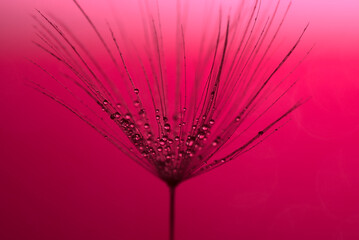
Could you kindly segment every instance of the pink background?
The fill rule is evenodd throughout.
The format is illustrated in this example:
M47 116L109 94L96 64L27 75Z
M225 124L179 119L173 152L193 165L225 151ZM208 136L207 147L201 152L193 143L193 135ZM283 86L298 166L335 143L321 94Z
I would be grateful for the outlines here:
M238 159L210 173L179 185L177 197L176 239L247 239L304 239L347 240L359 239L359 160L358 145L359 123L359 27L359 2L355 0L295 0L285 25L290 40L310 21L310 26L299 53L303 53L315 43L315 48L295 75L302 80L293 96L312 96L311 100L293 114L293 120L267 141ZM168 193L165 185L133 162L124 158L119 151L67 110L24 85L24 78L41 78L20 56L28 54L25 42L32 37L27 15L37 8L54 13L70 22L79 30L86 24L71 1L4 0L0 4L0 108L0 239L168 239ZM98 1L81 1L83 6L95 20L100 22L109 16L109 4ZM130 9L135 8L136 4L124 4L119 9L124 19L131 19ZM194 1L190 8L193 15L203 1ZM123 24L130 27L137 25L136 20Z

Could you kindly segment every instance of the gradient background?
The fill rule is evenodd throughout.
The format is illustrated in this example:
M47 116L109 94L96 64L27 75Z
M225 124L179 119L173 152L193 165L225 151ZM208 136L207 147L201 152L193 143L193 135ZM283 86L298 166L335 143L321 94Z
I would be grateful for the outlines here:
M312 96L312 100L293 114L293 120L270 139L239 159L212 172L185 183L178 188L177 200L176 239L247 239L304 239L347 240L359 239L359 153L358 149L359 119L359 2L355 0L294 0L286 25L286 30L302 28L307 22L311 23L301 51L305 53L305 47L316 43L316 47L296 75L300 77L302 83L295 94ZM0 105L1 109L0 124L0 239L134 239L168 239L168 193L165 185L133 162L125 159L119 151L67 110L24 85L23 78L39 78L20 57L24 52L26 40L30 39L27 14L37 8L56 13L77 24L81 16L70 1L21 0L11 1L5 0L0 2ZM96 21L108 18L109 6L99 1L81 1L83 6ZM196 11L195 5L201 1L194 1L192 11ZM133 7L129 3L121 10Z

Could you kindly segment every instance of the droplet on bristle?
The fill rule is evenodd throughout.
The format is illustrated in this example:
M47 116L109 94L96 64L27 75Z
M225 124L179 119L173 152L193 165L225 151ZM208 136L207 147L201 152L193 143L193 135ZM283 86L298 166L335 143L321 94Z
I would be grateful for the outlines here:
M186 143L186 145L190 147L193 146L194 142L195 142L193 138L191 137L189 137Z
M138 141L139 139L140 141L140 135L139 134L135 134L134 136L134 140Z
M113 120L119 118L120 116L121 115L117 112L112 114L111 114L110 118Z
M134 93L137 94L139 94L139 89L135 88L137 89L134 89Z
M205 138L205 134L202 132L201 131L198 135L198 137L201 141L202 140Z
M209 126L205 125L203 125L202 128L202 130L207 131L209 128Z
M170 128L170 124L166 123L164 126L164 128L166 131L170 131L171 127Z

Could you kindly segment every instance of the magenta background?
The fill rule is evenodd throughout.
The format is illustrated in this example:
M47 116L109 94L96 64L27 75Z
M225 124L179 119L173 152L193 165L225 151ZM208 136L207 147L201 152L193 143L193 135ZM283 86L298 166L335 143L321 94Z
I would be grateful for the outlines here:
M310 95L313 99L294 113L294 120L267 141L239 159L212 172L185 183L178 188L177 200L176 239L321 239L350 240L359 239L359 155L358 151L359 115L359 29L358 0L294 1L286 26L301 27L308 21L312 24L305 38L304 47L316 43L316 47L295 76L300 76L302 83L296 91L297 96ZM22 78L37 78L19 56L28 31L25 13L36 7L58 13L64 11L69 13L66 17L76 20L81 18L70 1L18 1L5 1L0 4L0 42L0 71L1 75L0 102L1 106L0 135L0 239L167 239L168 232L168 193L165 185L131 161L124 159L120 152L68 111L25 86ZM106 18L107 5L92 0L82 4L97 20Z

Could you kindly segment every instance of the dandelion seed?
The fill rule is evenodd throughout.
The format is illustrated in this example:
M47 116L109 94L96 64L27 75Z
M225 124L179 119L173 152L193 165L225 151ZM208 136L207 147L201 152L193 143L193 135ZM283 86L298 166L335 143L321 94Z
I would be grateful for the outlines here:
M166 183L170 190L170 239L174 240L174 208L176 187L181 183L225 164L257 146L280 128L280 123L305 101L300 100L272 121L264 119L265 114L279 102L295 84L288 79L279 76L278 72L286 63L300 42L307 27L299 35L297 39L273 68L267 69L265 62L271 50L289 10L290 3L282 14L278 14L279 2L275 5L272 15L264 16L260 1L245 1L226 15L219 11L219 15L211 14L204 22L216 21L215 28L198 29L202 40L198 51L188 50L190 46L187 33L190 27L184 23L183 14L179 9L175 27L177 52L175 65L168 65L165 44L166 33L162 27L162 20L157 1L154 12L146 4L140 5L148 7L142 17L144 46L128 46L130 36L119 37L108 23L108 29L98 29L88 14L77 1L73 0L75 5L88 23L116 70L115 74L105 73L100 63L70 29L63 24L56 23L40 11L34 19L39 26L35 30L40 38L34 41L35 45L47 53L60 65L66 69L69 78L65 80L62 75L55 75L39 64L35 65L63 88L63 93L72 96L77 107L55 95L37 83L32 83L34 88L68 109L102 135L126 155ZM267 124L259 129L253 126L262 118ZM177 72L174 79L170 72ZM193 57L196 60L197 64L192 64ZM108 118L103 118L102 114L107 114ZM98 112L98 105L103 112Z

